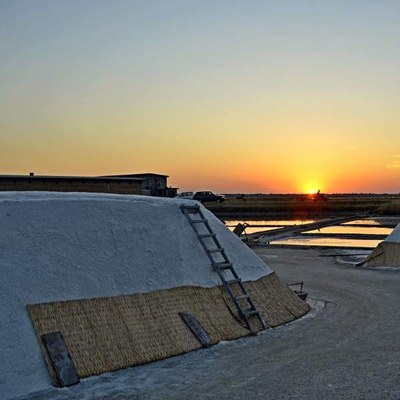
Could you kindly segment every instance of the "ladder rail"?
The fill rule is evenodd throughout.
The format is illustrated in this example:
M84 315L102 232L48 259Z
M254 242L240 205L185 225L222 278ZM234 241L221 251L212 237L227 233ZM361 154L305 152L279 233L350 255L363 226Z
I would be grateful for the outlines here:
M212 239L217 248L222 249L220 253L224 259L225 262L230 262L221 244L212 229L199 206L198 208L198 213L200 216L200 220L195 220L191 219L190 214L184 212L187 217L191 223L194 230L202 246L210 260L214 268L216 262L210 254L209 249L206 244L204 240L207 238L202 238L196 226L198 222L202 222L210 234L215 235L208 239ZM196 225L193 225L194 222Z
M222 274L221 275L220 277L223 283L225 283L228 289L228 292L232 293L232 296L235 297L236 302L238 297L243 296L243 299L247 302L250 307L251 311L257 311L257 309L248 291L239 277L237 273L233 268L231 272L237 282L235 282L240 288L242 295L236 296L234 294L228 283L228 282Z
M203 213L199 205L188 205L182 204L181 209L191 225L203 249L206 253L210 261L213 268L218 275L230 299L238 311L239 315L244 322L247 328L251 330L251 325L249 320L252 316L256 316L261 323L263 329L266 329L266 325L259 311L256 307L250 295L236 271L233 265L229 259L224 249ZM227 279L224 275L225 271L231 273L234 279ZM237 295L234 293L232 285L236 285L241 294ZM249 308L244 310L239 301L245 301ZM207 233L201 233L201 226L205 227ZM218 254L224 261L216 261ZM192 218L191 215L199 215L198 219ZM213 247L207 246L211 242Z

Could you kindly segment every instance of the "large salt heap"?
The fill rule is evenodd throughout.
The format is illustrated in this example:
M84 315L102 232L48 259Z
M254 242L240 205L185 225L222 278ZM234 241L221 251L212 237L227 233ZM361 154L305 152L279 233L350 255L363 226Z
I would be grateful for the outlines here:
M209 333L212 343L247 335L249 331L242 326L221 287L221 283L197 237L180 207L184 200L115 195L8 192L0 194L0 264L1 270L0 291L2 299L0 306L0 343L2 356L0 390L5 399L11 398L48 387L54 379L54 373L48 359L43 356L41 338L43 334L58 331L62 332L80 378L174 355L202 347L179 317L179 312L189 312L195 316ZM309 308L293 294L257 256L234 235L211 213L202 209L211 226L252 296L262 314L271 326L288 322L304 314Z

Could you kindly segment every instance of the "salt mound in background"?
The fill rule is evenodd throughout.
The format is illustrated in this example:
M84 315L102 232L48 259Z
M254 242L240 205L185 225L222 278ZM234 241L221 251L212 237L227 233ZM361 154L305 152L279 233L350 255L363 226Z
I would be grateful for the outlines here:
M400 268L400 224L395 227L395 228L389 236L382 242L378 244L378 245L367 258L363 264L363 266L372 267L389 267Z
M50 386L50 379L26 308L27 304L148 292L155 290L190 285L210 287L220 284L219 278L213 269L192 228L179 208L184 201L135 196L102 195L96 194L28 192L6 192L0 194L0 249L1 253L0 266L2 273L0 281L0 345L2 356L0 391L6 399ZM245 281L258 279L271 273L270 269L211 213L203 209L205 214L241 278Z

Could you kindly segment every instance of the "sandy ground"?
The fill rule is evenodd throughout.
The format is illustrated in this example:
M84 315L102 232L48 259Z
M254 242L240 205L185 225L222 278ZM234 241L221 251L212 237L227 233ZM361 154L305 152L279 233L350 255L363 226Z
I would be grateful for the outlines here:
M276 271L283 281L288 283L303 280L311 298L327 301L326 307L319 312L288 325L267 331L257 336L226 343L154 363L83 380L79 385L69 388L55 389L26 397L35 400L105 399L110 400L138 399L288 399L400 399L400 271L386 270L360 270L336 264L334 257L320 257L318 250L305 250L260 248L255 251Z

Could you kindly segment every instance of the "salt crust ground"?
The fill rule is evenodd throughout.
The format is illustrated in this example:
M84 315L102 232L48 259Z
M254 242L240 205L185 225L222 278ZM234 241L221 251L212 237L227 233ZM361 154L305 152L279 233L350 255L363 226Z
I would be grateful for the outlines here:
M151 198L143 196L127 196L78 193L14 192L0 193L0 267L2 272L0 280L0 345L2 362L0 368L0 391L2 398L7 399L49 387L50 379L26 308L27 304L44 302L148 292L154 290L189 285L195 285L207 287L215 286L219 281L185 216L181 213L180 206L185 200ZM225 249L243 280L255 280L272 272L268 267L212 214L204 209L206 215Z

